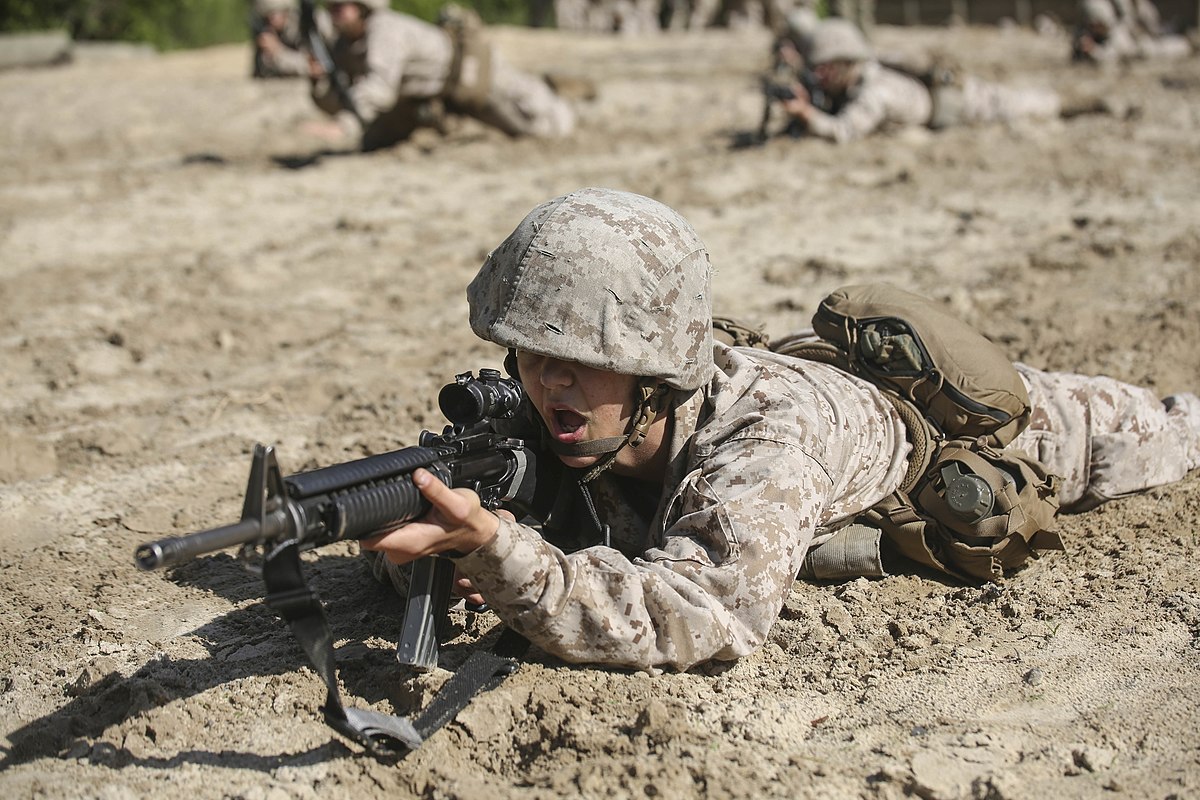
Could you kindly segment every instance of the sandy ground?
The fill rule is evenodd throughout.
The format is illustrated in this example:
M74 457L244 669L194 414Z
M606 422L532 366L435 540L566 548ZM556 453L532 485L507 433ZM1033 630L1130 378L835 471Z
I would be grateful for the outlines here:
M455 372L498 364L499 353L466 330L464 288L486 253L540 200L589 184L650 193L684 212L711 247L720 309L763 324L775 335L803 326L822 295L842 283L884 278L945 300L1020 359L1045 367L1104 373L1169 392L1200 385L1199 63L1144 65L1107 75L1065 67L1066 42L1012 30L880 30L881 45L910 53L940 45L984 77L1104 93L1137 106L1137 115L896 136L841 147L779 139L761 148L730 150L732 134L757 126L764 32L620 39L505 28L496 39L514 62L592 77L601 97L581 107L581 132L566 143L515 142L471 124L382 153L317 158L296 128L313 115L301 84L246 80L249 54L240 47L0 74L0 340L3 344L0 444L1 792L16 797L690 797L1187 797L1200 795L1200 573L1196 566L1200 476L1061 521L1069 552L1041 558L1000 587L963 587L924 573L836 585L797 584L766 647L733 666L657 676L572 667L538 655L403 761L381 762L334 736L317 717L323 688L282 624L260 602L261 582L224 553L164 574L136 571L130 555L138 542L236 520L253 443L276 443L286 473L413 444L422 428L441 429L435 393ZM413 676L393 662L399 607L347 543L324 550L309 566L337 634L344 685L358 704L407 715L425 705L449 671ZM497 624L487 615L465 619L443 662L455 667Z

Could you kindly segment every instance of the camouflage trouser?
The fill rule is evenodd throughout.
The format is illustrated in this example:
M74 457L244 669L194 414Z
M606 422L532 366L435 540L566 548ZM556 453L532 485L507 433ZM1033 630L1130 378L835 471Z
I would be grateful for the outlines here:
M1091 377L1067 373L1047 373L1020 364L1016 365L1028 388L1033 412L1029 426L1011 445L1036 457L1062 478L1060 501L1063 510L1083 511L1111 499L1182 479L1189 470L1200 467L1200 399L1191 394L1178 394L1160 401L1151 391L1104 377Z
M423 98L414 99L402 98L392 109L380 115L363 129L361 150L370 151L391 146L410 137L416 129L424 125L430 100Z
M959 125L970 125L1006 122L1027 118L1051 118L1059 116L1063 110L1061 98L1053 90L1030 87L1011 87L980 80L971 76L965 76L961 83L938 86L931 91L932 111L928 126L936 130Z
M1023 87L1011 87L984 81L969 76L964 79L962 88L963 96L963 122L969 124L1004 122L1026 118L1052 118L1059 115L1061 108L1061 100L1055 92L1046 88Z
M1026 383L1033 411L1029 426L1009 445L1037 458L1062 478L1059 494L1061 510L1074 512L1085 511L1117 497L1180 480L1189 470L1200 468L1200 399L1189 393L1173 395L1160 401L1151 391L1108 378L1044 372L1017 363L1016 368ZM879 577L885 575L880 529L857 521L809 551L799 577L831 580L862 576Z
M529 136L541 138L555 138L569 135L575 127L575 113L568 101L558 96L543 78L523 73L494 55L491 71L491 84L485 102L468 108L446 101L444 106L448 111L473 117L514 137ZM436 125L438 121L435 109L443 101L439 98L401 98L392 109L380 116L364 129L361 148L366 151L387 147L409 138L418 128Z
M1188 58L1193 54L1193 48L1191 43L1184 35L1163 35L1142 43L1142 48L1147 57L1153 59L1172 60Z
M486 101L481 108L468 110L468 114L513 136L530 136L542 138L554 138L567 136L574 130L575 115L570 103L556 94L543 78L527 74L511 66L499 58L495 58L492 65L490 89Z

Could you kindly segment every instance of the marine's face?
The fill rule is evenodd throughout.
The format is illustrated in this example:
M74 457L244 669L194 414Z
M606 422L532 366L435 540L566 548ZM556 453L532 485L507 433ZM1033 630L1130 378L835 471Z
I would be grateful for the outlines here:
M269 28L277 32L282 32L287 28L289 20L289 13L286 11L272 11L264 18Z
M832 94L840 94L846 91L852 84L857 75L857 64L851 61L841 60L837 60L817 64L814 68L814 73L823 90Z
M361 37L365 29L365 19L363 7L355 2L331 2L327 4L332 24L341 35L351 39Z
M518 351L517 361L520 377L530 400L541 416L553 438L562 444L575 444L625 435L636 406L635 394L637 377L600 370L565 360ZM575 468L591 467L601 456L559 456L565 465Z

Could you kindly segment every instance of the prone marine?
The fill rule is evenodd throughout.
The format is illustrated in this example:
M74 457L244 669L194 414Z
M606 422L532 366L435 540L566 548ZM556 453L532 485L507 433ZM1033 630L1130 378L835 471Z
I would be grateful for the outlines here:
M467 291L473 332L508 350L507 369L522 382L533 410L529 417L562 484L555 503L536 522L486 510L470 489L450 489L422 469L413 479L433 509L422 519L363 542L380 574L402 582L405 564L438 553L454 559L467 598L486 601L505 623L546 652L568 661L643 669L687 667L742 657L762 645L806 559L863 519L906 484L916 439L914 426L877 383L827 363L713 340L709 253L691 225L673 209L642 195L589 187L541 204L489 255ZM1029 412L1011 428L1008 446L979 452L998 462L1040 464L1056 496L1038 499L1071 511L1084 511L1116 497L1179 480L1200 465L1200 398L1184 392L1159 400L1152 392L1108 378L1046 372L1020 364L1010 365ZM888 536L875 536L881 550L889 548Z

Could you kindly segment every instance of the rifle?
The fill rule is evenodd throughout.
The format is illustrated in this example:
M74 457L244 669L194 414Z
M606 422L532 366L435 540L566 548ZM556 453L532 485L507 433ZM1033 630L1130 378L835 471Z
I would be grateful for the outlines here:
M265 19L252 8L248 13L248 23L251 33L251 43L254 48L254 60L252 76L257 79L265 76L266 72L262 54L257 41L259 36L268 29Z
M450 423L440 435L424 430L415 446L283 477L272 447L256 444L240 522L141 544L133 555L139 569L152 570L178 565L196 557L238 545L238 557L250 570L261 572L268 591L264 601L287 621L329 689L323 715L330 727L379 754L414 748L462 708L473 694L515 669L513 662L482 651L472 655L441 692L449 698L415 721L343 706L337 684L331 634L321 601L304 581L298 553L340 541L365 539L423 517L430 507L410 478L422 466L451 487L467 487L477 492L484 507L494 510L502 504L520 510L535 507L536 457L525 441L492 432L492 421L516 417L525 398L521 385L493 370L480 370L478 379L469 372L460 374L439 393L439 406ZM402 663L429 669L437 664L437 644L447 636L454 563L446 558L428 557L415 561L397 657ZM462 676L459 687L449 686Z
M361 125L365 126L365 122L349 90L345 75L336 65L325 41L316 23L315 14L315 2L311 0L300 0L300 21L301 37L313 57L322 68L328 79L343 108L351 112Z
M781 70L776 69L775 74L763 77L762 84L764 103L763 113L758 132L758 141L765 142L769 137L769 126L773 108L775 103L794 99L796 95L792 85L798 81L808 94L810 102L815 107L828 112L830 108L829 100L812 70L806 67L794 76L796 80L782 80L777 76ZM792 119L784 128L784 132L794 137L802 136L803 130L796 120Z

